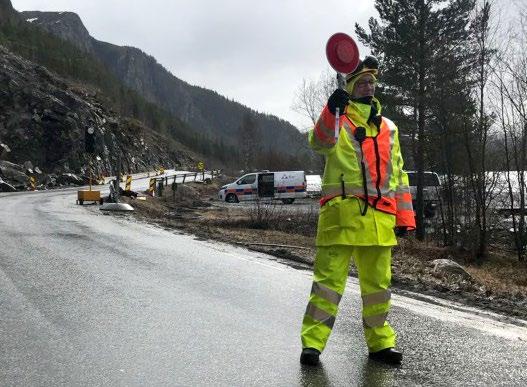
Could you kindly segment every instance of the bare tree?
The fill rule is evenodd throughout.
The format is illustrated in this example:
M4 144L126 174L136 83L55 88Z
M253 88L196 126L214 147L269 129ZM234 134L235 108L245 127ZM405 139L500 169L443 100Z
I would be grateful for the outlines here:
M527 59L525 55L527 48L527 13L524 9L519 15L519 22L515 24L515 31L510 31L511 43L506 51L502 52L494 85L497 92L500 107L499 114L504 137L503 141L504 145L506 167L507 171L506 178L508 189L508 195L513 228L514 240L519 262L525 260L527 249L527 233L525 219L527 212L525 207L526 203L527 187L526 183L527 175L526 171L527 167Z
M316 81L303 79L302 84L298 87L295 96L291 109L309 119L314 127L318 118L329 97L337 86L335 71L325 70ZM320 169L323 170L325 162L324 157L319 155L314 155L319 161Z
M488 142L492 121L486 106L486 94L491 64L496 52L492 47L493 41L493 33L490 22L492 6L490 1L484 0L475 8L475 15L471 27L476 57L474 69L476 74L476 92L475 98L478 103L478 107L474 124L466 123L467 128L464 130L465 146L467 153L469 172L468 176L474 204L473 214L474 218L474 237L475 246L474 257L477 263L483 262L487 256L488 242L488 209L491 196L491 183L490 178L495 176L488 173L487 160Z
M301 84L296 91L294 100L291 109L296 112L310 119L313 125L315 125L320 113L327 101L327 100L336 87L336 80L335 73L327 70L320 75L317 81L303 79Z

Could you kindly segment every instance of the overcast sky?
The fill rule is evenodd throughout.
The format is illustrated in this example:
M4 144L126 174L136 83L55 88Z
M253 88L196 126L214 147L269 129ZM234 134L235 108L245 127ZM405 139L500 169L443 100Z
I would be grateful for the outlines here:
M309 121L291 110L295 92L303 79L317 79L324 70L329 69L325 55L325 43L334 32L345 32L353 36L355 22L366 25L368 18L376 14L371 0L340 1L334 0L319 1L285 0L254 1L234 0L187 0L12 0L13 7L18 10L61 11L72 11L80 16L91 35L97 39L119 45L127 45L136 47L155 57L157 61L179 78L193 84L208 88L261 112L270 113L287 120L299 128L307 126ZM361 47L361 56L368 51Z

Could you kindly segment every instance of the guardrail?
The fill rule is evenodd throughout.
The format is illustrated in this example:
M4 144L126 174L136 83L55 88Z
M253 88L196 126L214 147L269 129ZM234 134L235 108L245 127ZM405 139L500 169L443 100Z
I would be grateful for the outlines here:
M212 171L191 172L160 176L148 177L144 177L150 179L149 187L148 191L152 194L156 191L159 196L162 192L163 188L168 186L170 181L174 192L177 188L177 184L183 184L193 182L203 182L205 183L209 182L221 174L221 170L210 170Z
M177 184L182 184L194 182L202 182L207 183L221 175L221 169L208 171L176 173L166 172L153 174L149 172L141 176L121 175L119 179L120 183L124 183L124 190L142 190L144 189L153 196L154 193L161 194L164 187L165 187L172 183L172 188L173 190L177 189ZM147 180L149 184L141 185L141 188L132 186L132 182L137 182L143 180ZM105 177L102 184L116 180L114 176L110 177Z
M195 182L200 181L204 182L208 179L211 180L217 177L221 174L221 170L210 170L212 171L193 172L181 173L177 174L160 176L150 177L156 180L156 182L163 181L166 187L168 184L169 180L172 180L172 183L176 183ZM179 178L182 181L178 181Z

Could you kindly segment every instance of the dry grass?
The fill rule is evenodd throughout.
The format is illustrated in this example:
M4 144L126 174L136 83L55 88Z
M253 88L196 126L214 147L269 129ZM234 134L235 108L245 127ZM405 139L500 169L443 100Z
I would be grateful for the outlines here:
M510 296L513 298L527 298L527 264L519 262L512 257L491 254L489 260L480 266L471 266L467 267L467 271L479 282L485 285L486 289L492 294L503 297Z

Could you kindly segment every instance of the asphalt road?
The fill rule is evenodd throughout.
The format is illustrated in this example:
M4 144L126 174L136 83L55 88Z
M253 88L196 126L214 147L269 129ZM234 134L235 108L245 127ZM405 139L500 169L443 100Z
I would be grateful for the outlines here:
M350 280L332 336L319 368L302 368L298 361L300 350L299 330L311 284L311 273L307 268L278 261L267 256L224 244L202 240L136 222L122 215L105 215L95 206L77 206L75 190L0 194L0 385L5 386L132 386L161 385L194 386L209 385L232 386L385 386L440 385L523 386L527 384L527 328L500 322L492 317L395 295L391 321L399 333L399 345L405 354L404 364L396 369L368 361L362 334L357 286L354 280Z

